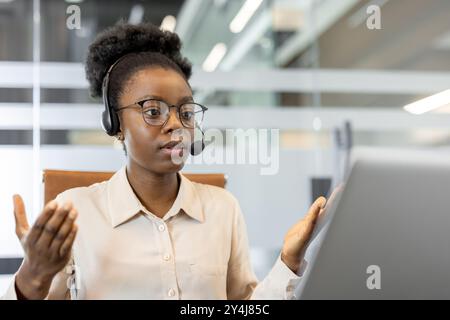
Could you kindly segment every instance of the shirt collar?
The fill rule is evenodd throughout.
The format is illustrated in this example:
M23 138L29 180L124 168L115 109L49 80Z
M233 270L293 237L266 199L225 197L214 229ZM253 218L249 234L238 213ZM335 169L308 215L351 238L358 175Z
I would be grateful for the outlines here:
M126 170L126 166L124 166L112 176L108 182L107 188L108 206L111 223L114 228L130 219L141 212L154 216L142 204L135 194L127 178ZM204 222L204 214L200 198L193 182L180 173L178 173L181 179L178 194L172 206L163 218L164 221L173 216L177 215L181 210L192 218L200 222Z

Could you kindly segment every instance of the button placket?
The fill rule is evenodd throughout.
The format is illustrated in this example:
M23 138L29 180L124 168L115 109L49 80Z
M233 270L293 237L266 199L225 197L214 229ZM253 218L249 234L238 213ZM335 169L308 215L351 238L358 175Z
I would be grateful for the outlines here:
M170 237L168 225L161 221L158 221L156 226L159 232L161 240L162 248L162 257L163 269L165 269L163 280L167 287L165 294L167 298L172 299L178 299L178 284L175 267L175 261L173 258L173 253L172 242Z

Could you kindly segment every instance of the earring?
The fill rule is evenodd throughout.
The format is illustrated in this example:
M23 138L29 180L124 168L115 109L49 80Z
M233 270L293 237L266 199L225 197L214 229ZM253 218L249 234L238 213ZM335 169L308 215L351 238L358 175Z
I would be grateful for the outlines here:
M122 132L119 132L117 136L117 138L119 141L123 141L124 140L124 136Z

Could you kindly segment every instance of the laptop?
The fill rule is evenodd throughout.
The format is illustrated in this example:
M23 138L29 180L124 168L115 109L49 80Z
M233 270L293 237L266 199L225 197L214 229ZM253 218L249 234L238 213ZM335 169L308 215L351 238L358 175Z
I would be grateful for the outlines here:
M295 292L298 299L450 299L450 156L430 151L372 150L362 149L352 155L351 171L348 175L343 189L318 224L306 256L308 263L300 285Z

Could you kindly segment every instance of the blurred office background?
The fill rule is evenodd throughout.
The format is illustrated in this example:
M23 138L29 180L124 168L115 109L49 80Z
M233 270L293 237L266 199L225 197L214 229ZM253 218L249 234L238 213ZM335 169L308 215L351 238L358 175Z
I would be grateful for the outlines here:
M88 46L98 32L120 20L133 22L149 21L168 29L175 29L184 43L183 53L195 64L192 80L196 100L208 106L204 129L255 128L272 128L280 130L279 172L274 175L260 175L260 165L188 165L184 172L224 172L228 177L227 187L239 200L246 219L255 270L260 278L264 277L274 261L289 227L304 215L314 195L324 191L340 175L348 130L344 131L346 121L352 129L351 138L354 146L368 146L430 148L445 152L450 144L450 116L444 108L420 115L412 115L402 108L407 104L450 87L450 1L445 0L182 0L77 0L0 0L0 292L5 287L20 260L22 250L15 236L11 196L19 192L25 199L30 219L35 218L42 206L41 169L118 170L125 160L122 149L100 129L101 102L89 98L83 65ZM381 9L381 29L369 29L367 8L374 5ZM80 7L80 29L70 30L66 24L71 4Z

